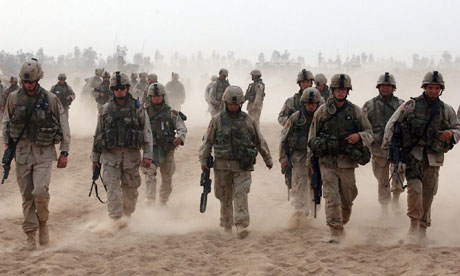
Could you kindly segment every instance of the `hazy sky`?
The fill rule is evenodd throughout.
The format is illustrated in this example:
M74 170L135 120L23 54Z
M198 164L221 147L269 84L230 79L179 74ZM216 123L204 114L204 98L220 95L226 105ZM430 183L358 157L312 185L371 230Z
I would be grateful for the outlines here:
M35 0L7 1L1 0L2 12L0 19L0 50L14 52L20 49L34 51L43 46L45 53L55 55L70 52L75 45L84 48L91 46L105 56L112 53L116 43L128 47L130 58L136 51L151 55L157 49L167 54L177 51L186 55L199 50L208 55L215 49L222 53L233 50L237 57L246 57L254 61L262 50L268 58L274 49L291 51L291 56L301 55L307 58L307 62L316 62L316 55L320 50L328 57L334 58L337 51L344 57L349 53L373 52L376 57L391 57L410 60L412 53L438 57L445 50L450 50L454 56L460 55L460 1L452 0L394 0L366 1L362 0L270 1L230 1L178 0L161 1L113 0L109 1L91 0L67 1L59 0Z

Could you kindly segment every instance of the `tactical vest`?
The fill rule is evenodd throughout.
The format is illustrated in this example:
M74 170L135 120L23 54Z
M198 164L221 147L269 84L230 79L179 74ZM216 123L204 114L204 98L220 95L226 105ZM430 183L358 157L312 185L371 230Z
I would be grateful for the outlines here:
M254 102L256 97L255 88L257 84L261 83L263 84L261 79L259 79L250 84L249 85L245 95L245 99L250 102ZM263 93L262 98L265 96L265 93Z
M397 97L392 96L390 100L386 102L380 95L372 99L374 108L370 117L369 118L371 124L373 128L374 140L374 144L382 144L386 124L390 118L400 105Z
M222 99L225 89L229 86L229 82L227 80L223 80L217 79L216 82L216 92L215 90L216 96L216 100L218 101L222 101Z
M68 107L70 104L68 100L67 101L67 96L71 95L68 92L68 86L66 82L63 86L59 83L55 85L53 90L51 92L56 95L64 107Z
M100 148L105 149L124 148L141 149L144 144L143 126L141 120L138 115L138 109L140 108L135 100L131 96L123 106L118 105L115 101L111 101L108 106L106 111L102 116L104 128L102 131L102 136L96 138L100 140Z
M449 128L447 119L445 115L445 104L439 99L437 104L428 104L423 94L416 98L412 98L415 102L414 110L402 123L403 147L407 149L413 145L411 144L420 139L417 145L437 152L446 152L453 147L452 141L448 141L444 142L439 139L443 131ZM427 126L429 119L434 108L436 108L434 115L430 124Z
M287 141L290 149L301 151L303 150L307 150L308 144L308 137L310 126L312 122L313 117L313 113L306 112L302 109L299 115L299 118L292 123L292 131L289 136Z
M240 160L240 169L246 170L250 168L255 162L257 154L257 150L255 146L252 142L251 136L248 130L247 119L246 119L248 115L244 113L240 113L236 118L231 118L227 112L222 112L220 115L220 120L221 124L216 131L214 143L214 150L216 159L235 160Z
M102 105L110 101L110 100L113 96L113 92L110 89L109 84L105 85L105 83L101 83L95 90L96 92L104 94L102 95L104 96L99 96L95 99L97 103Z
M29 97L21 88L18 92L17 97L17 102L14 113L11 117L9 124L9 134L14 140L18 139L19 135L24 127L26 119L32 110L32 115L31 115L27 126L21 139L25 139L32 142L39 147L49 146L59 142L62 140L62 134L60 126L56 119L53 115L49 107L48 98L44 89L40 87L37 97L38 97L37 104L33 106L37 98L33 97Z
M289 111L288 116L289 117L294 113L297 111L301 110L302 105L300 100L302 93L301 89L298 93L294 94L293 99L293 108Z
M160 147L168 151L174 149L175 129L174 131L173 120L171 113L171 107L165 104L164 104L162 108L158 111L154 109L153 105L149 106L147 111L150 121L152 132L153 142L153 146Z

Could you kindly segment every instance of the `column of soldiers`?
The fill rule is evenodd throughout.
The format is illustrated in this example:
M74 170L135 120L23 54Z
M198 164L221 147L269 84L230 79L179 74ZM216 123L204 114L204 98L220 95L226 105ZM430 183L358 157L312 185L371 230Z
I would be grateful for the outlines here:
M283 125L279 151L282 174L291 167L293 177L291 189L294 209L293 219L296 225L309 216L312 203L312 192L309 184L312 171L311 157L319 161L324 192L326 221L331 233L330 242L339 243L345 235L344 227L350 220L353 202L358 193L354 168L372 161L373 171L378 183L378 198L385 215L390 201L398 210L399 196L404 188L402 174L407 179L408 197L409 234L413 237L426 238L426 230L431 224L431 205L437 190L439 171L446 153L460 140L460 124L453 108L438 99L445 87L442 74L436 71L427 73L422 82L423 94L404 103L394 95L396 84L394 76L388 73L382 74L377 81L378 95L365 103L362 109L347 99L352 88L351 77L346 74L333 75L329 88L324 74L314 74L304 69L296 76L300 90L285 101L277 120ZM159 167L162 179L159 194L160 205L166 205L172 190L172 176L175 170L174 151L185 142L187 130L180 112L169 105L165 98L168 90L157 81L156 75L146 76L149 80L143 87L136 85L136 90L144 98L142 106L131 92L131 84L128 76L119 72L112 74L102 72L103 80L94 92L95 98L100 100L99 111L91 158L93 168L103 168L104 184L107 188L107 206L109 215L119 227L125 227L127 219L136 209L141 166L146 179L147 200L151 206L156 202L156 174ZM71 136L68 123L68 108L75 96L63 73L58 76L59 82L48 92L40 86L39 82L43 75L40 63L33 59L22 64L20 75L22 86L8 95L4 109L3 132L5 146L14 152L16 163L16 174L23 200L23 229L27 236L28 249L36 248L36 231L41 245L49 243L48 219L49 188L52 161L58 161L57 168L66 168ZM209 170L207 159L214 151L214 193L220 204L220 226L230 234L234 225L239 238L247 238L249 224L248 195L257 154L261 154L266 166L271 170L273 163L268 146L259 129L259 123L265 90L260 70L251 70L252 82L244 95L240 87L229 85L227 69L221 69L218 77L207 87L206 94L213 116L203 137L199 158L202 170ZM399 165L392 169L392 159L388 157L398 135L402 137L402 157ZM247 99L249 115L242 111L242 105ZM58 159L54 145L58 143L61 151ZM390 171L398 174L390 184ZM12 77L10 87L17 85Z

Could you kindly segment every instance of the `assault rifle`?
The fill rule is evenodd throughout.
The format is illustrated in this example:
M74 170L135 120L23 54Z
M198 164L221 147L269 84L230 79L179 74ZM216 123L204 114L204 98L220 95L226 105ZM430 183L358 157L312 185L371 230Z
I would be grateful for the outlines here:
M405 163L405 154L402 147L402 131L400 122L395 122L394 127L394 131L390 148L389 149L389 153L388 160L392 161L394 166L392 173L386 185L384 186L388 186L394 176L398 179L396 179L401 185L403 190L407 187L403 183L402 179L401 174L398 169L401 162Z
M213 166L214 161L212 155L210 155L207 160L207 166L208 168L203 171L201 175L200 184L203 188L203 191L201 195L200 202L200 212L203 213L206 211L207 201L207 196L211 191L211 187L212 181L210 178L210 170Z
M11 167L11 163L15 155L16 147L17 143L15 143L11 137L12 136L9 136L8 141L8 146L4 153L2 160L2 161L4 172L1 183L2 185L7 178L8 178Z
M291 155L291 151L287 144L285 146L286 156L287 154L289 164L288 165L285 170L284 175L285 179L285 183L287 187L288 199L289 202L290 198L290 191L292 187L292 170Z
M93 170L92 183L89 194L89 196L90 198L93 190L94 187L96 198L103 204L105 204L105 203L100 197L98 191L98 187L96 182L100 176L101 170L101 165L99 162L98 166L95 166ZM107 189L105 185L103 184L105 190L107 193Z
M314 156L310 157L310 161L312 168L312 172L310 185L313 191L314 213L314 218L316 218L317 212L317 205L321 204L322 190L322 182L320 169L319 162L318 163L319 158Z

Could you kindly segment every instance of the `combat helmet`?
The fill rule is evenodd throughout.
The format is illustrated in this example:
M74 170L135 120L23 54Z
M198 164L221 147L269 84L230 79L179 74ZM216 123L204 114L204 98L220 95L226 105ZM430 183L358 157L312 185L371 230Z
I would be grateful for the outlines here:
M42 70L41 65L35 58L30 59L32 60L26 61L24 62L20 70L19 76L22 81L37 81L40 79L42 79L44 74Z
M259 78L262 74L260 70L256 69L255 69L251 71L250 74L251 75L255 76L259 76Z
M107 71L105 71L102 76L102 78L110 78L111 77L109 72Z
M244 101L244 96L243 92L241 88L237 86L228 86L225 90L222 98L224 102L225 102L228 104L242 104Z
M226 77L228 77L228 70L224 68L221 68L219 71L219 75L221 75L221 74L225 76Z
M166 95L166 91L164 86L162 84L158 83L152 83L148 88L148 96L157 96Z
M139 74L139 78L146 78L147 77L147 73L146 72L142 72Z
M331 89L338 88L345 88L351 90L352 90L352 88L351 79L349 75L345 74L336 74L332 77L331 81L330 86Z
M10 81L10 82L14 82L17 83L18 82L18 78L13 76L11 76Z
M443 90L445 89L445 85L442 74L437 71L432 71L434 72L430 72L426 73L423 79L421 88L423 88L427 85L432 84L439 84Z
M125 85L130 88L130 84L129 77L125 74L118 71L114 73L110 79L110 89L114 89L113 88Z
M396 88L396 83L395 79L393 75L387 72L383 73L385 74L380 75L377 81L376 89L377 88L382 84L387 84L392 85L395 90Z
M147 77L147 79L153 81L153 82L157 82L158 80L158 76L156 74L152 73L153 74L148 74Z
M217 76L216 75L212 75L211 78L212 83L213 82L217 80Z
M322 97L318 89L313 87L308 88L304 89L301 97L300 100L303 103L320 103L322 98Z
M64 80L64 82L67 78L65 74L63 73L62 73L58 75L58 80Z
M312 72L305 69L303 69L298 73L297 78L297 83L300 83L301 81L308 80L314 81L314 77Z
M100 69L95 69L95 75L100 76L103 74L104 70L104 68L98 68Z
M325 85L327 83L327 79L324 74L320 73L319 73L315 75L314 79L315 83L317 86L320 85Z

